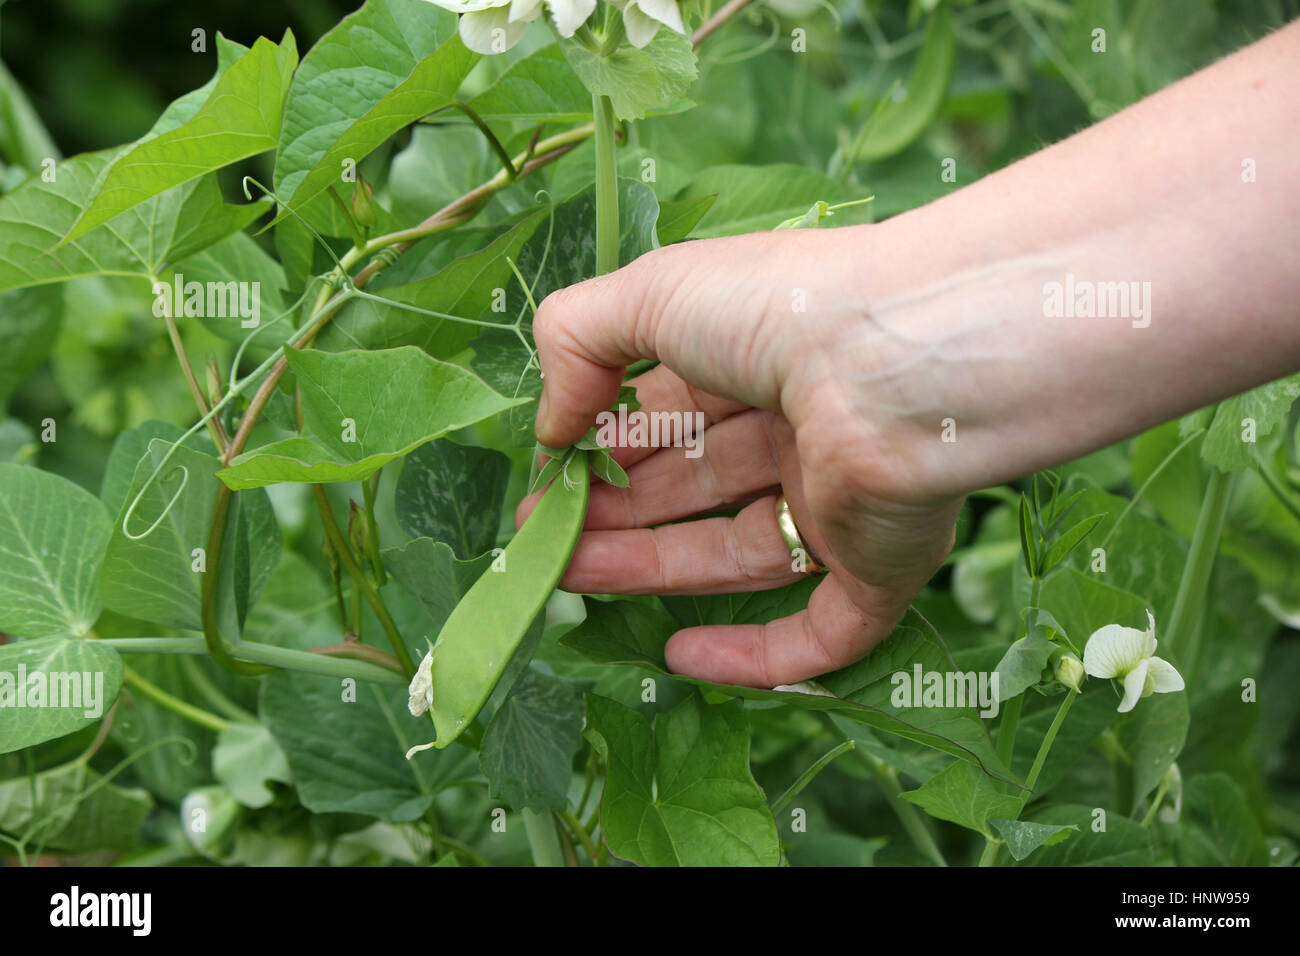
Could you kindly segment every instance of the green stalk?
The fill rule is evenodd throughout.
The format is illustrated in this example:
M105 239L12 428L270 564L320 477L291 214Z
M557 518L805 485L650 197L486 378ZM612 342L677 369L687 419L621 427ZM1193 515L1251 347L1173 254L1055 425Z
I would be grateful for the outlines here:
M314 484L312 489L322 516L324 529L340 559L353 578L354 582L369 603L391 643L394 653L408 677L413 676L416 669L401 634L387 609L385 602L359 565L335 519L322 485Z
M925 820L915 806L901 797L902 789L895 770L873 755L855 746L852 753L870 773L879 787L882 794L918 850L937 866L946 867L946 862ZM839 737L843 736L828 714L821 714L834 736Z
M576 814L568 810L561 811L561 817L567 825L575 838L583 848L594 866L599 855L598 851L588 832L581 822Z
M997 747L997 754L999 758L1006 767L1010 769L1019 720L1023 704L1024 695L1023 693L1006 702L1002 710Z
M1022 810L1032 794L1032 790L1040 774L1057 734L1067 715L1074 700L1078 695L1078 691L1072 689L1068 692L1041 743L1026 780L1026 791L1020 796L1020 809Z
M855 749L857 744L851 739L847 739L817 760L795 780L792 784L772 805L771 809L774 816L784 810L790 803L820 772L840 755L846 751Z
M560 844L554 816L550 811L540 813L523 809L522 815L534 863L538 867L562 867L566 865L563 850Z
M231 647L232 656L238 660L291 670L336 677L350 677L375 683L404 686L410 682L400 673L367 661L336 657L298 650L251 642L242 642ZM207 654L207 645L203 638L169 637L143 637L139 638L100 638L99 643L114 648L120 653Z
M1000 850L1003 845L1004 841L1000 839L990 837L986 837L986 844L977 865L980 867L990 867L995 865Z
M615 147L615 119L611 100L606 96L593 94L595 165L596 213L596 273L601 275L614 271L619 267L619 218Z
M1216 468L1212 468L1193 537L1176 596L1173 611L1164 633L1164 642L1175 653L1183 656L1185 669L1190 672L1195 664L1194 658L1193 633L1203 611L1208 587L1231 495L1232 477Z
M999 734L997 746L997 755L1006 767L1010 770L1024 697L1024 692L1006 703L999 726ZM1026 633L1030 634L1037 621L1037 609L1040 598L1041 578L1036 575L1031 578L1030 605L1026 620Z
M129 668L124 668L124 684L168 710L206 729L219 733L229 725L227 721L207 711L192 705L172 695Z

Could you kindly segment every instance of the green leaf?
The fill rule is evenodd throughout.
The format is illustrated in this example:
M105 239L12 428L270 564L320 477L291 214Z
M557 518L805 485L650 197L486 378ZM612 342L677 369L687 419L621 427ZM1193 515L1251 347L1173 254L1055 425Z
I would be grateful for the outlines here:
M21 87L5 66L0 62L0 152L7 161L29 173L38 172L47 159L59 160L61 154Z
M560 639L560 644L595 662L640 665L669 678L729 696L831 713L957 756L1004 779L1010 776L994 752L985 727L973 707L901 706L912 703L898 696L900 680L909 692L914 668L945 673L956 667L934 630L912 610L887 639L862 661L817 679L834 696L827 696L713 684L669 672L664 662L663 646L679 627L707 623L761 623L793 612L815 584L808 581L787 589L738 595L672 599L676 620L650 605L629 601L586 601L587 619Z
M939 4L933 11L927 24L920 51L905 85L900 89L901 97L885 101L871 118L864 136L854 151L854 160L874 162L898 153L917 140L936 117L945 99L956 60L956 43L948 4Z
M233 721L221 732L212 753L212 769L215 777L242 806L257 808L268 806L274 798L274 792L266 786L268 781L292 783L292 778L286 758L269 731L263 725Z
M14 419L0 419L0 463L24 464L34 459L37 447L34 433L24 424Z
M217 735L206 729L201 728L142 694L132 693L118 710L110 730L110 739L131 761L131 771L136 780L163 802L177 804L192 790L212 783L211 750ZM132 654L131 670L169 693L184 700L200 700L201 690L188 678L189 667L206 668L200 673L215 682L220 669L215 663L189 659L181 655L150 655Z
M1095 631L1108 624L1119 624L1145 629L1147 622L1146 613L1149 606L1143 598L1105 583L1090 575L1066 566L1045 580L1041 590L1040 605L1057 619L1073 642L1082 649Z
M470 105L484 119L544 121L549 122L576 122L590 119L592 115L592 95L565 58L563 51L555 44L548 44L513 64L486 89L471 100Z
M389 173L387 191L391 207L399 212L404 225L413 225L422 221L479 185L503 167L481 131L472 125L421 125L412 128L410 143L393 157ZM424 246L439 245L447 234L443 233ZM413 250L402 258L418 258L419 251ZM389 271L382 278L385 284L397 284L387 281L393 273ZM431 270L423 269L413 273L420 276L428 275Z
M436 635L460 599L491 564L492 554L484 554L469 560L459 560L448 545L425 536L411 541L399 548L386 549L380 553L385 567L399 584L420 601L433 622L428 634Z
M1019 639L1010 645L995 669L998 679L998 694L1001 701L1009 700L1019 695L1029 688L1039 683L1050 656L1059 646L1049 639L1041 629L1035 629L1033 633Z
M0 831L25 837L29 843L46 849L77 853L100 849L124 849L134 844L145 819L153 808L153 800L145 790L119 788L81 761L75 761L31 775L0 781Z
M1244 794L1231 777L1223 772L1194 776L1185 784L1182 832L1178 845L1179 862L1185 866L1268 866L1268 849L1259 825L1251 813Z
M0 645L0 713L5 714L0 726L0 754L9 753L72 733L101 719L117 696L122 680L122 662L116 650L84 639L52 636Z
M405 688L384 687L358 682L351 688L345 681L280 670L265 679L259 714L287 757L303 805L315 813L358 813L398 823L418 819L429 807L436 791L474 777L473 753L462 747L446 752L416 754L411 762L403 754L428 736L427 723L412 720L407 712Z
M1096 866L1151 866L1154 862L1148 831L1137 823L1118 814L1090 806L1067 804L1048 807L1034 814L1031 822L1043 825L1073 827L1078 831L1060 844L1044 846L1017 865L1055 867Z
M686 239L717 200L717 195L703 195L674 201L660 202L660 213L656 228L659 245L668 245Z
M148 452L150 444L154 439L161 439L169 444L176 443L184 433L180 427L157 419L150 419L122 432L115 439L107 461L99 495L111 515L119 514L126 500L138 465ZM196 433L185 444L195 451L202 453L207 440L203 435Z
M987 823L990 817L1014 817L1019 812L1019 798L1002 792L984 773L965 761L954 761L949 767L932 777L919 789L901 793L903 798L919 806L931 816L951 822L986 835L990 835Z
M434 438L482 420L520 403L520 399L503 399L474 374L458 366L436 360L413 346L386 350L326 353L315 350L287 350L286 357L300 387L304 417L303 436L282 440L239 455L217 476L234 490L288 481L317 483L361 480Z
M207 560L206 553L219 483L216 476L220 460L186 446L180 446L143 496L127 527L133 535L140 535L162 517L155 531L135 541L123 534L122 526L127 510L168 451L171 442L155 438L135 468L134 476L112 528L99 584L100 596L109 609L131 617L173 627L202 630L201 593ZM220 631L231 637L239 635L244 609L253 605L280 558L281 538L265 491L235 496L228 516L226 554L221 563L217 620ZM247 573L236 580L236 567Z
M0 292L0 408L4 407L13 393L50 354L58 337L64 313L63 290L55 288L30 288Z
M1096 514L1080 521L1063 534L1051 545L1044 560L1042 572L1046 574L1069 555L1077 545L1083 541L1108 515Z
M95 592L95 580L109 534L109 518L102 504L85 490L60 476L13 464L0 464L0 631L32 638L58 634L82 635L92 627L101 610Z
M131 848L140 841L142 827L156 805L149 791L137 787L127 788L116 785L94 770L83 765L75 765L78 769L72 773L81 779L75 793L75 812L63 828L50 837L46 845L49 849L72 853L109 849L118 850Z
M54 183L35 176L0 201L0 290L62 281L92 275L151 276L161 271L166 263L183 259L243 228L267 210L267 204L259 202L241 206L225 204L215 176L202 177L143 202L114 219L112 226L55 247L72 225L100 177L117 153L112 150L70 158L56 167Z
M989 819L988 821L1003 839L1011 856L1017 861L1023 861L1035 850L1044 845L1053 845L1062 842L1078 829L1076 825L1047 824L1005 819Z
M560 39L559 46L577 76L591 93L609 96L616 116L623 120L642 120L648 112L664 108L687 91L697 76L697 62L689 38L668 30L663 30L642 50L625 43L607 56L600 56L575 39Z
M848 194L843 186L821 172L791 164L773 164L762 166L728 165L716 166L703 170L678 197L678 201L716 195L716 201L705 214L693 232L693 237L706 238L770 230L786 220L803 215L812 204L820 200L835 203L863 197ZM856 221L851 214L865 215L869 205L843 210L844 224Z
M451 103L460 84L480 57L466 49L456 33L456 16L421 0L369 0L363 8L343 19L306 54L290 86L277 157L274 180L277 192L289 209L300 209L332 186L342 184L345 160L357 163L400 129Z
M223 310L227 315L209 315L206 307L198 318L205 328L225 341L242 342L252 334L254 344L269 348L280 345L294 330L291 320L270 325L286 306L282 293L287 286L284 270L255 240L245 233L237 232L197 254L177 263L173 271L183 276L184 283L219 283L226 287L233 282L248 284L249 294L256 288L257 326L244 328L245 318L233 304L238 301L232 292L224 301L231 304Z
M427 537L449 544L457 557L466 560L489 551L496 545L499 523L512 466L507 456L491 449L460 445L448 440L437 440L417 449L404 461L395 494L396 517L403 530L415 537Z
M379 290L381 298L474 321L511 322L526 300L513 277L508 261L521 259L521 250L545 220L545 212L538 211L520 222L482 249L456 259L430 277ZM449 358L462 351L482 328L406 310L368 298L347 303L323 331L315 344L322 350L395 348L412 344L436 357ZM506 307L505 313L491 311L498 301ZM503 297L496 290L506 290Z
M1027 573L1031 579L1035 577L1038 561L1037 554L1035 524L1028 499L1022 492L1020 499L1019 522L1019 531L1022 555Z
M523 673L489 723L479 753L479 764L489 781L490 795L517 810L565 809L567 803L573 757L581 743L585 714L582 694L573 684L556 677L530 669Z
M1133 805L1139 806L1148 794L1155 789L1170 767L1178 758L1186 741L1190 722L1188 696L1185 692L1156 695L1140 700L1134 710L1117 718L1115 729L1119 739L1132 761L1133 787Z
M276 148L286 93L297 62L297 50L292 33L287 31L280 45L260 37L249 51L222 73L208 99L189 120L176 128L151 137L119 154L101 174L88 202L62 241L69 242L136 206L171 189L240 160Z
M1300 373L1273 382L1237 396L1226 399L1216 407L1201 448L1201 458L1223 471L1241 471L1254 466L1254 453L1260 442L1288 421L1290 409L1300 395Z
M605 761L608 768L600 809L602 829L612 852L619 857L648 866L713 865L776 866L780 860L780 846L776 826L762 791L754 780L749 768L749 731L740 701L710 706L696 693L670 712L658 715L652 725L636 712L604 697L588 695L586 736Z

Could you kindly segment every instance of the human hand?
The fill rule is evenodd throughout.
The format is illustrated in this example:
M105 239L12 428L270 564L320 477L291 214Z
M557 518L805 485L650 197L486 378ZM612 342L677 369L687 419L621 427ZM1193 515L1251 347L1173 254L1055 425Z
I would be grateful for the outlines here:
M657 251L612 274L555 293L544 301L533 323L545 382L536 431L543 445L572 444L615 402L627 363L646 357L663 364L634 380L642 412L679 412L688 422L703 414L698 457L687 457L683 448L618 448L613 456L629 472L630 488L594 485L583 535L561 585L569 590L598 593L699 594L760 590L789 584L801 577L776 521L775 494L784 491L801 535L830 574L817 586L806 610L762 626L703 626L681 630L666 645L667 664L675 671L718 682L770 687L814 677L859 660L886 636L949 551L961 498L926 478L933 459L920 445L938 439L893 416L881 388L892 376L868 374L897 351L862 308L870 281L848 263L866 261L873 226L818 232L794 231L694 242ZM736 516L685 520L738 507ZM520 505L520 523L537 501L534 495ZM807 311L794 310L802 295Z

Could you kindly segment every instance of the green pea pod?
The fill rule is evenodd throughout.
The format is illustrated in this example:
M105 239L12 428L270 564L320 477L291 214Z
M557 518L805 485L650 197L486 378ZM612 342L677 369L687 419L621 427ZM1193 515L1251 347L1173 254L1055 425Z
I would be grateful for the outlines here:
M886 101L873 117L855 154L855 160L873 162L895 155L917 140L938 114L946 95L956 60L956 46L950 11L946 3L941 3L930 15L920 51L906 84L906 98L900 102Z
M522 527L504 550L502 570L485 570L448 617L431 652L432 713L438 750L447 746L474 720L500 679L529 628L553 592L576 545L585 518L589 489L589 468L586 451L575 451Z

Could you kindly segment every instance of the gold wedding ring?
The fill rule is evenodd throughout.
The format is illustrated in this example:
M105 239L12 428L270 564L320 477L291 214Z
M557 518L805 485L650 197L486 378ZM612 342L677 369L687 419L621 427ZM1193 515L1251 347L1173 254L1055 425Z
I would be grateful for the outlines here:
M811 550L799 532L785 495L781 494L777 497L775 507L778 529L790 553L803 563L803 570L808 574L825 574L827 569L816 561Z

